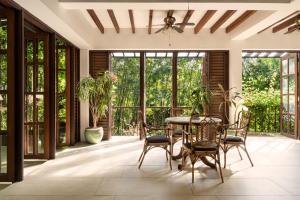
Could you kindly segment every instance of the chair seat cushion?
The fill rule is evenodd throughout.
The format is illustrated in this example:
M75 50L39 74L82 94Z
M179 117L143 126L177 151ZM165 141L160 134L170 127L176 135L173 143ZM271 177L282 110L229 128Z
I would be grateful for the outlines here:
M197 151L216 151L218 149L218 145L215 143L214 143L198 142L197 143L193 143L193 149ZM184 144L187 148L192 149L191 143L186 143Z
M149 143L169 143L170 141L170 140L167 136L161 135L157 135L159 136L151 136L146 138L146 141Z
M238 136L228 135L225 140L224 136L222 139L224 142L243 142L243 138L242 138Z

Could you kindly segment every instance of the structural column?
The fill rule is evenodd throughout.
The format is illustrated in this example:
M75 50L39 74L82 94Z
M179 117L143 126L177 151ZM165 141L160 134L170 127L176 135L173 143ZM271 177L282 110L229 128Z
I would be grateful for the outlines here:
M85 128L89 127L89 105L88 101L84 102L81 101L80 104L80 135L81 141L85 141L84 134ZM80 79L84 78L87 76L89 76L89 50L85 49L80 49Z

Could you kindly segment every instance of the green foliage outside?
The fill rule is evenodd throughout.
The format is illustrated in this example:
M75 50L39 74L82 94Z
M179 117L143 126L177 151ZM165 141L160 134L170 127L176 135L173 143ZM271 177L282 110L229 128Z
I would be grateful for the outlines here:
M137 112L139 108L140 82L140 58L124 58L112 57L112 71L117 76L117 80L114 82L113 93L113 103L114 135L136 135L138 130L137 126L138 122ZM172 88L172 58L146 58L145 80L146 100L146 118L147 124L154 126L159 126L164 124L165 117L170 117ZM192 89L198 84L201 79L202 65L202 58L179 58L178 61L178 77L177 75L178 87L177 96L178 106L192 107L191 99L192 93Z
M243 95L245 99L245 105L249 107L251 111L251 116L250 131L257 132L264 132L273 133L280 132L280 58L245 58L243 62Z
M5 91L7 90L7 54L0 54L0 90ZM7 130L7 95L5 94L1 94L0 97L0 130L3 131ZM7 20L2 18L0 20L0 49L5 50L7 50Z

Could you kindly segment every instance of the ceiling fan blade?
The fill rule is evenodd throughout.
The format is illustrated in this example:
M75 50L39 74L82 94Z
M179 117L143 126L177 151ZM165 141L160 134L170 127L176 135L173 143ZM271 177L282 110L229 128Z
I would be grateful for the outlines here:
M151 25L154 26L165 26L165 24L154 24L156 25ZM148 26L147 25L147 27L148 27Z
M183 33L184 31L180 28L176 26L174 26L171 28L175 30L179 33Z
M160 32L164 30L165 30L166 27L165 27L158 29L155 33L155 34Z
M192 26L196 24L194 23L175 23L175 25L179 25Z

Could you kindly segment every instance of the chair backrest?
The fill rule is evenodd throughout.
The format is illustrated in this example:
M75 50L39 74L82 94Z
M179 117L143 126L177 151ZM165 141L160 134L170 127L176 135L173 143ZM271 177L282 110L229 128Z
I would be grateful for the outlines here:
M198 142L205 143L214 143L218 145L220 144L220 142L219 138L221 137L222 133L222 127L223 121L221 116L204 115L198 116L200 115L192 115L190 120L189 129L189 141L187 142L196 143L200 143Z
M144 116L142 112L143 111L138 111L139 126L140 130L140 137L146 137L147 135L147 125L145 121Z
M243 106L243 108L239 111L237 121L237 128L236 135L239 136L246 138L247 136L248 131L250 123L251 115L251 114L248 107Z

